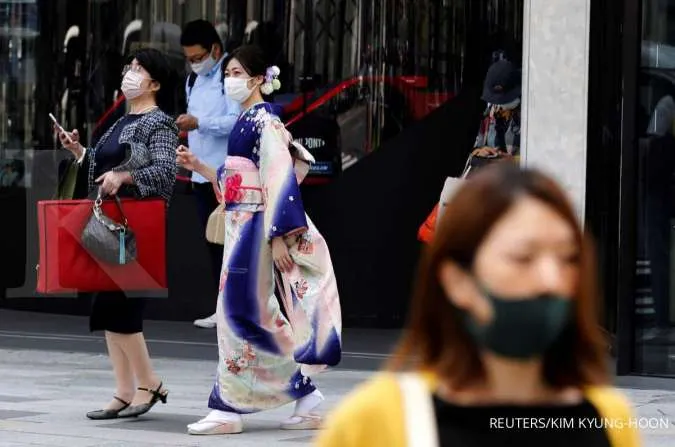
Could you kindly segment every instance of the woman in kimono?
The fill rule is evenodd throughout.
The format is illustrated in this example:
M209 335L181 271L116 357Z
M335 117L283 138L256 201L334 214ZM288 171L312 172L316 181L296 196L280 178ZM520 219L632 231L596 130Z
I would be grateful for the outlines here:
M188 433L202 435L239 433L243 431L242 415L261 411L296 402L294 414L282 423L281 429L298 430L317 429L322 418L314 412L325 398L311 381L310 375L337 364L341 357L341 313L337 286L326 242L305 213L299 187L314 159L303 147L295 143L269 104L263 101L262 94L270 94L280 87L278 67L267 68L262 52L255 46L243 46L233 52L225 62L225 92L242 105L242 112L229 137L228 155L223 165L217 168L205 165L183 145L177 149L177 163L212 180L225 210L224 253L216 315L219 352L217 378L208 402L211 412L203 419L188 426Z

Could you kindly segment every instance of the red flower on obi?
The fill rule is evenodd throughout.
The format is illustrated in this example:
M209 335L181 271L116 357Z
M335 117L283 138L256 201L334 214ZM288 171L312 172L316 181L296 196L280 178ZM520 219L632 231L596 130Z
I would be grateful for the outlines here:
M241 201L243 198L243 191L241 190L242 180L241 174L237 173L233 175L226 178L225 183L225 203L235 203Z

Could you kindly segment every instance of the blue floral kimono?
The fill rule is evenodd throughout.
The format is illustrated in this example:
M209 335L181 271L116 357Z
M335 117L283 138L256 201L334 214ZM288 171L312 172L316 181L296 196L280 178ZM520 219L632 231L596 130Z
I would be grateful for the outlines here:
M295 144L269 104L261 102L242 113L229 138L228 155L225 164L218 169L219 196L225 204L226 217L223 261L216 315L219 356L217 379L209 399L210 409L239 413L251 413L284 405L313 392L315 388L309 375L339 363L341 356L341 313L337 286L326 242L305 213L298 185L307 173L313 157L302 147ZM283 236L296 267L289 273L282 274L274 267L271 245L272 238Z

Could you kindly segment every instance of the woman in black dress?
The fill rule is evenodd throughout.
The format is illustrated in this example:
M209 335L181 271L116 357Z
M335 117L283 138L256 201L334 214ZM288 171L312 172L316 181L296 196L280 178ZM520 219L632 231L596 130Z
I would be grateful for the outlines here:
M162 197L168 202L172 193L176 175L175 150L178 144L178 131L172 118L162 111L171 99L171 68L163 55L155 49L143 49L137 53L129 65L125 66L121 87L128 104L128 113L117 121L93 148L87 149L80 144L78 131L58 134L62 145L74 154L79 163L88 165L88 184L90 193L99 188L104 195L116 195L130 197ZM90 320L90 331L105 331L105 337L116 380L116 392L113 399L103 409L86 413L89 419L108 419L136 416L147 412L159 401L166 402L167 391L153 369L143 333L143 299L127 297L123 292L100 292L94 296Z

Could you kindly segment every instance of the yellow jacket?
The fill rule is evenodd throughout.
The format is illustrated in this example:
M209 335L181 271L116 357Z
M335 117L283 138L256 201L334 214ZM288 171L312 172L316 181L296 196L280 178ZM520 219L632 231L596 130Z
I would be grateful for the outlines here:
M319 447L406 447L405 425L403 406L403 399L396 376L390 373L383 373L361 386L350 395L327 420L326 429L319 436L315 445ZM630 404L620 392L610 387L589 387L584 392L586 397L597 410L603 420L613 421L606 428L612 447L640 447L638 430L629 421L633 416ZM432 376L424 376L431 390L435 381ZM622 425L627 428L618 429Z

